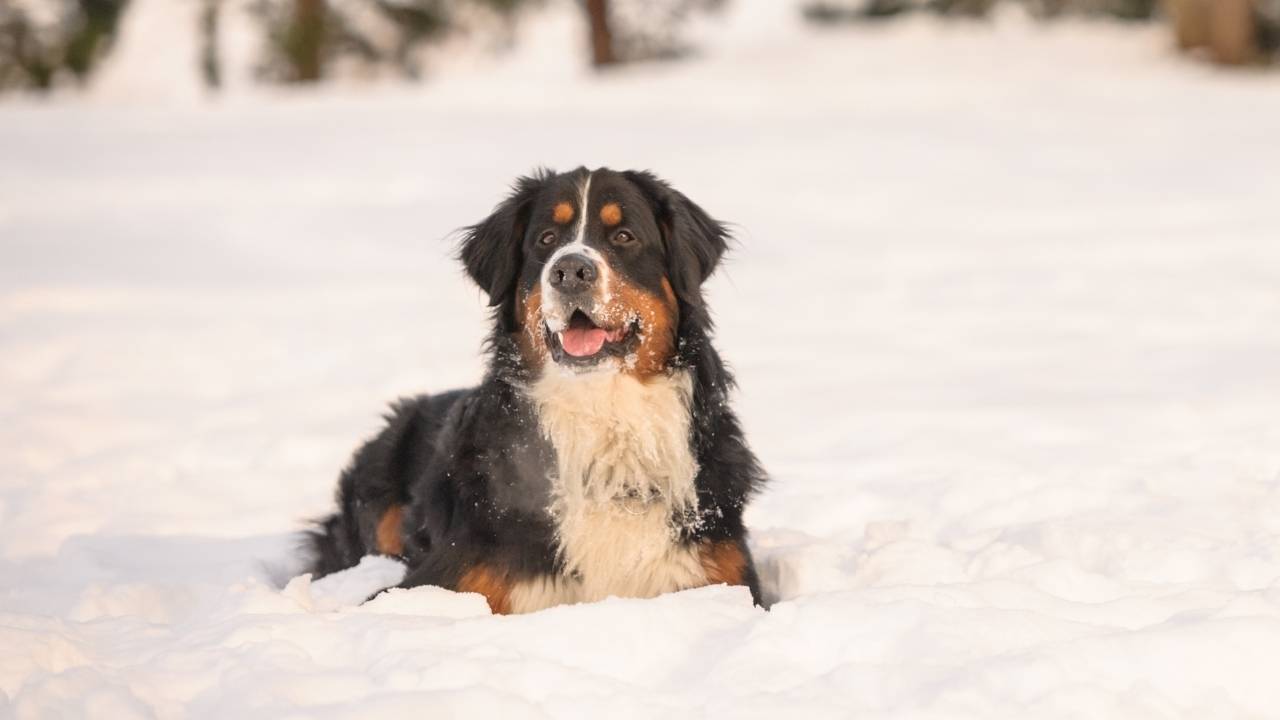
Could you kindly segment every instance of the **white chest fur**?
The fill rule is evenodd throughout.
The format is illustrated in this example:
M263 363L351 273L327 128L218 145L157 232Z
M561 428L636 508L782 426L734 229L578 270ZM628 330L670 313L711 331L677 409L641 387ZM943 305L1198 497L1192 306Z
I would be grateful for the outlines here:
M551 511L557 523L559 549L568 577L526 584L512 590L512 611L524 612L567 602L593 601L610 596L647 597L707 583L696 550L679 544L672 518L697 517L697 499L694 483L697 467L689 445L691 379L687 371L642 381L624 373L606 371L576 375L553 367L527 391L537 407L541 431L554 447L557 458Z

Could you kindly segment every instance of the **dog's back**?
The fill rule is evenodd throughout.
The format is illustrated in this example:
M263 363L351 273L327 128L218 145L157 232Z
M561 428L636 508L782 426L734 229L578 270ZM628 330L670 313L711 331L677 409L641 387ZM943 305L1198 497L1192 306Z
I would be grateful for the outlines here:
M437 452L440 431L450 420L450 415L474 389L461 389L430 396L424 395L395 402L386 416L387 426L358 450L341 474L337 492L338 512L321 520L308 537L312 573L317 577L353 567L367 554L399 556L404 553L403 516L414 482L425 474Z

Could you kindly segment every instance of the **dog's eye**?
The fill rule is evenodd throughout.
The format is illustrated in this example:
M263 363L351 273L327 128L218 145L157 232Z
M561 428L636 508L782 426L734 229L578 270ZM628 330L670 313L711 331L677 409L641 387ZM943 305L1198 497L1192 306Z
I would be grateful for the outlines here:
M614 235L613 240L616 244L623 245L634 242L635 238L628 230L620 230Z
M548 246L554 243L556 239L556 234L552 231L549 230L544 232L539 236L538 241L539 245Z

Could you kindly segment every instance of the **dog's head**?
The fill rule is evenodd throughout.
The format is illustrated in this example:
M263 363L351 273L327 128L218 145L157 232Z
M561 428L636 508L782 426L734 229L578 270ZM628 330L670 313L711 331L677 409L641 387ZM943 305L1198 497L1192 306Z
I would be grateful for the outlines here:
M650 173L579 169L565 174L542 172L518 179L510 196L485 220L467 229L459 254L470 276L488 293L490 305L496 306L501 332L512 334L525 364L537 370L549 363L573 370L614 368L646 378L669 368L685 330L708 323L700 286L714 270L727 246L728 231L689 199Z

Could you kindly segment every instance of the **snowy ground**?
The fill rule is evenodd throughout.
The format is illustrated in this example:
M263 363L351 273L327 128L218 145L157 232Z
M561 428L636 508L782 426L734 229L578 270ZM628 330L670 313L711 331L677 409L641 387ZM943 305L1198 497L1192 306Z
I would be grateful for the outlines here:
M427 87L141 106L135 96L0 104L0 607L0 717L371 717L384 714L581 717L1275 717L1280 701L1280 175L1280 78L1219 73L1174 57L1159 30L1106 24L948 26L925 21L814 34L794 26L790 9L763 1L735 12L696 62L589 78L577 71L576 25L552 13L519 54L446 75ZM644 601L617 600L520 617L490 617L480 598L425 588L354 606L350 587L289 585L292 535L302 519L327 511L337 470L391 397L476 381L484 322L481 298L449 259L448 232L483 216L513 176L536 165L652 167L739 229L740 250L711 286L721 346L742 380L737 404L774 483L748 515L773 611L754 610L743 592L715 587Z

